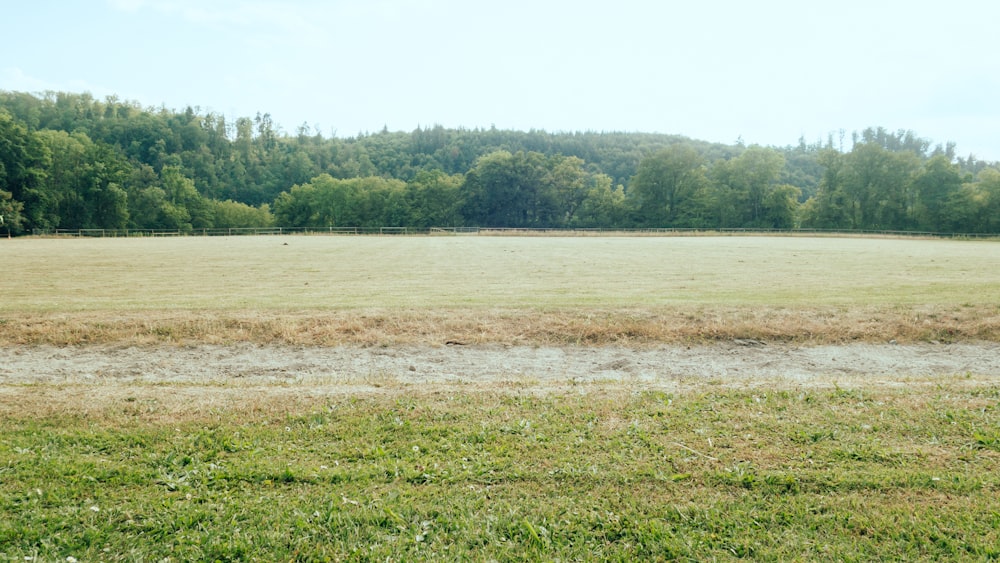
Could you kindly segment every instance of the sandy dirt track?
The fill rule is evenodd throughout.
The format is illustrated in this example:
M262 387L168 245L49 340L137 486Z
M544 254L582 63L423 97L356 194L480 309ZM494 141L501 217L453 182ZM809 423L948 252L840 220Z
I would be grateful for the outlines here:
M619 347L437 346L407 346L387 348L259 346L255 345L167 347L67 347L37 346L0 348L0 386L31 384L92 385L150 384L263 386L295 384L326 388L335 393L398 387L489 389L500 384L543 390L575 385L623 383L651 388L669 388L701 382L752 387L783 382L793 386L830 386L850 383L897 384L943 376L966 376L980 382L1000 381L1000 343L918 344L866 344L803 346L748 341L699 346Z

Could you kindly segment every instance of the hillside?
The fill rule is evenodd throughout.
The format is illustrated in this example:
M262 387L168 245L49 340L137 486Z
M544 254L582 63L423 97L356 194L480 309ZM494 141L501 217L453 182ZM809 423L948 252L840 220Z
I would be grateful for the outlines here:
M440 226L567 227L821 228L985 232L1000 232L1000 175L995 164L956 156L954 144L935 145L911 132L872 128L852 135L845 151L844 134L810 143L803 139L782 148L709 143L682 136L632 132L559 132L429 127L407 132L382 131L346 137L326 136L304 124L291 133L281 130L267 114L235 119L189 107L182 111L147 107L110 97L100 101L88 94L0 92L0 214L13 234L80 228L189 230L216 227Z

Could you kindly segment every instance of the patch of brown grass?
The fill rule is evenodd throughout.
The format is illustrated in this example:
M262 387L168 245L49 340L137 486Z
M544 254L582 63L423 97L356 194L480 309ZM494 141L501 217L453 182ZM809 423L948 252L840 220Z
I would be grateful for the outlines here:
M700 308L579 310L471 309L435 310L267 311L164 311L44 313L10 313L0 319L0 345L59 345L120 344L124 345L257 343L315 346L349 345L376 346L404 344L456 344L581 345L691 343L745 339L816 344L852 342L914 342L978 340L1000 341L1000 306L938 306L882 308Z

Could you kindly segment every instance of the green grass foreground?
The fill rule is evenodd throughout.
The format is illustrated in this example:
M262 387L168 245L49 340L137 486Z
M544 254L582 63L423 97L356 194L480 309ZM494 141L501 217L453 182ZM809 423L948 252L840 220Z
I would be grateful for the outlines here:
M771 560L987 560L1000 558L1000 386L954 380L867 389L817 388L734 390L707 384L674 395L614 388L539 396L519 391L308 397L289 401L273 394L261 401L236 404L204 400L205 408L176 412L163 400L176 390L170 386L134 387L129 395L69 412L43 408L48 397L65 396L67 388L10 388L0 399L0 556L15 561L258 560L700 560L749 558Z

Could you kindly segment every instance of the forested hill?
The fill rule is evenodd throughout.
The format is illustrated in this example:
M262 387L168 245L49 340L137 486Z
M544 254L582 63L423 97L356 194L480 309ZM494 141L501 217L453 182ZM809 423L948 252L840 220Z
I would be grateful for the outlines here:
M937 146L909 131L891 132L881 128L782 147L726 145L663 134L446 129L438 125L407 132L362 133L348 138L326 136L304 124L293 132L281 131L267 114L227 121L224 116L190 107L182 111L145 107L112 97L100 101L87 94L49 92L43 95L0 91L0 228L17 233L83 228L188 230L233 227L351 227L396 226L576 227L817 228L1000 232L1000 172L996 164L956 156L953 145Z

